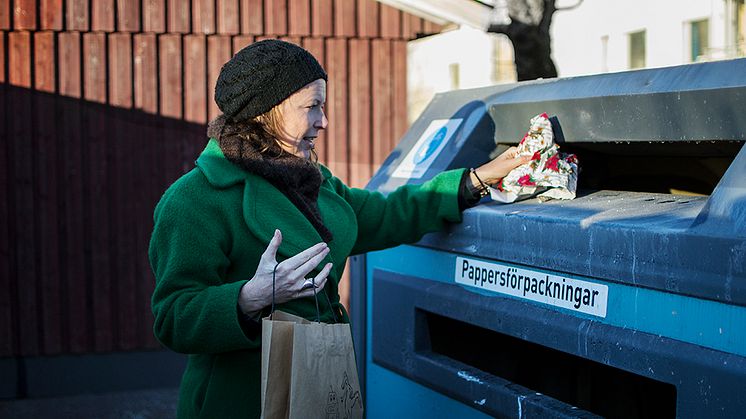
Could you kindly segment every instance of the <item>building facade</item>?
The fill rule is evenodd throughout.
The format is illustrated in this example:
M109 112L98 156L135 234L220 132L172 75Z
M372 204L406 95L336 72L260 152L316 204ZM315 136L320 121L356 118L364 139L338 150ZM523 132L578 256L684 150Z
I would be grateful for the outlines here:
M619 71L631 69L670 66L695 62L743 57L746 53L744 42L746 35L746 13L743 0L704 0L692 1L658 0L651 1L633 0L621 2L609 0L586 0L576 9L556 12L552 26L553 56L561 77Z

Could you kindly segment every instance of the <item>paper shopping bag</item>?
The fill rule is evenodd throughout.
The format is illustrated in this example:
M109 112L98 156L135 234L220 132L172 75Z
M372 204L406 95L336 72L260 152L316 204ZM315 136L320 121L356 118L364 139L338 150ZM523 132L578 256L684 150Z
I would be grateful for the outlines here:
M291 371L294 325L299 322L308 322L307 320L278 311L273 314L273 318L264 318L262 322L262 348L261 371L261 418L287 418Z
M271 319L263 319L262 382L262 418L326 418L331 419L362 418L363 409L349 324L329 324L312 322L286 313L275 311Z
M309 324L296 324L294 329L289 414L289 418L317 418L338 419L363 418L363 409L350 328L348 324L307 323Z

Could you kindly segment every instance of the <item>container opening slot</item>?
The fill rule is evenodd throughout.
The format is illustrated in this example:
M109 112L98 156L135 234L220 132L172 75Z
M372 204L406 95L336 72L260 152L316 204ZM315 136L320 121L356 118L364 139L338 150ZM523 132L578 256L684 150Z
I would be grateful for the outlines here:
M434 352L581 409L610 418L674 418L676 414L676 386L641 376L607 365L510 336L422 310L416 310L417 330L416 347L418 352Z
M561 144L561 151L575 154L579 157L581 171L578 180L578 189L582 191L607 190L658 193L681 195L710 195L732 162L744 143L740 141L655 142L634 141L630 142L570 142ZM495 152L496 153L508 147L500 145Z

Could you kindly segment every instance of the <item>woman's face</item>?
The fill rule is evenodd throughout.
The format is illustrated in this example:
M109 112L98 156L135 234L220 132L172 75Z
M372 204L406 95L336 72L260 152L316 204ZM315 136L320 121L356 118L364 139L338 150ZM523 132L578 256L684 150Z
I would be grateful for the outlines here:
M324 107L326 96L326 80L319 79L310 83L293 94L278 105L281 117L280 132L278 134L281 147L292 154L309 159L320 131L326 128L328 124L324 111Z

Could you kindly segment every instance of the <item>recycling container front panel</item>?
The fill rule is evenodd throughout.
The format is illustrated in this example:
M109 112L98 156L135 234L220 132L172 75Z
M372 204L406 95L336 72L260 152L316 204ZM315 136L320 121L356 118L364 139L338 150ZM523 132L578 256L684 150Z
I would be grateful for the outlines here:
M423 182L445 169L479 166L497 152L521 139L530 118L543 112L556 116L558 140L563 151L575 152L580 160L579 191L575 200L541 202L535 198L508 204L485 202L464 212L463 222L424 237L420 242L353 258L353 328L365 393L367 417L477 418L490 417L741 417L746 409L746 223L746 119L742 115L746 100L746 59L649 70L522 83L438 94L367 186L386 194L402 184Z

